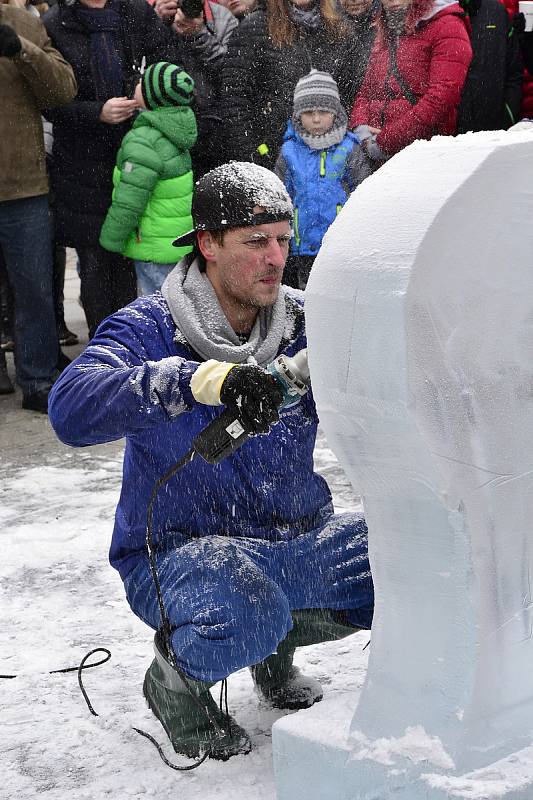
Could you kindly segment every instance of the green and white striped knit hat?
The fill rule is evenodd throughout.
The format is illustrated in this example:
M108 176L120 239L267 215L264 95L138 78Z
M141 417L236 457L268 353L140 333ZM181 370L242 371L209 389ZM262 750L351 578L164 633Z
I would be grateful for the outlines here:
M194 81L188 74L177 66L168 62L159 62L149 66L145 71L141 80L141 91L147 109L152 110L158 107L169 106L189 106L193 100L194 90Z

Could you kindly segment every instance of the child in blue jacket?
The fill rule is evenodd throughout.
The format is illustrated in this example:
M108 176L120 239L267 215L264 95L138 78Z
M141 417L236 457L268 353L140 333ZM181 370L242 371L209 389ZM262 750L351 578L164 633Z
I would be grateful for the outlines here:
M337 84L330 74L313 70L297 82L294 94L293 114L289 122L275 170L285 185L294 205L294 231L284 275L284 284L305 290L309 274L325 233L356 186L372 172L367 157L356 135L347 131L347 116L340 102Z

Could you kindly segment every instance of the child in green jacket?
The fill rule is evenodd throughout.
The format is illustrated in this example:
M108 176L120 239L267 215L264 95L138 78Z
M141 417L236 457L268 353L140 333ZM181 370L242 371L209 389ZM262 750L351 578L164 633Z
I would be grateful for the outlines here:
M177 261L191 251L190 247L176 248L171 245L175 238L193 228L191 209L193 178L189 149L194 145L197 135L196 120L190 105L193 99L194 85L192 78L177 66L166 62L159 62L148 67L136 88L134 98L140 108L147 109L139 114L130 131L123 137L113 176L114 187L112 203L101 230L100 244L108 250L121 253L135 261L139 294L149 294L159 290L164 280Z

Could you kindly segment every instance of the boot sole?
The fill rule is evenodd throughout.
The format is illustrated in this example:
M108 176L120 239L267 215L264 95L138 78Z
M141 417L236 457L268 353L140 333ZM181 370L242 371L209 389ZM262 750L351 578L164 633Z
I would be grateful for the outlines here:
M255 690L259 700L267 704L271 707L281 710L288 710L292 711L301 710L312 707L316 703L320 702L323 698L323 694L314 698L309 702L298 701L278 702L263 691L256 685Z

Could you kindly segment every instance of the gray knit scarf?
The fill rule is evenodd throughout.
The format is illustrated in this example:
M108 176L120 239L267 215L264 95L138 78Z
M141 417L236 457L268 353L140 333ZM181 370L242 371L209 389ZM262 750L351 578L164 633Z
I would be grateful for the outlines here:
M346 134L347 128L347 115L343 108L336 115L332 128L322 135L312 135L303 127L300 117L293 115L292 120L293 125L297 133L309 148L316 150L325 150L340 143Z
M311 7L305 8L301 8L293 4L290 0L286 0L286 6L288 15L292 22L299 27L305 30L314 31L318 29L322 21L319 8L318 2L315 2Z
M235 363L256 363L265 367L276 357L288 323L284 287L280 287L278 298L273 306L260 309L255 323L247 342L242 344L237 334L230 325L219 303L215 292L205 272L200 271L197 259L191 261L187 257L179 262L166 279L162 287L162 293L168 303L172 317L179 331L195 351L204 359L213 359Z

